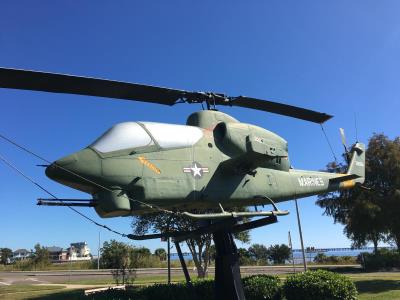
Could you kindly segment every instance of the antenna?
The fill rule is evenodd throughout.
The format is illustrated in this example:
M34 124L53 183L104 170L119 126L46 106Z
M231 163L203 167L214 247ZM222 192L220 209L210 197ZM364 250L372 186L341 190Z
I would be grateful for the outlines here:
M356 142L358 142L358 135L357 120L357 116L355 111L354 114L354 118L355 134Z

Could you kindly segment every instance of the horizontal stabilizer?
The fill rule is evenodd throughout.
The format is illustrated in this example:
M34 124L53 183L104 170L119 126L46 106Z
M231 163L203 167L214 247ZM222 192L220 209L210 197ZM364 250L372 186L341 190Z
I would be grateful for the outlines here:
M352 180L360 178L360 176L355 174L350 174L346 175L340 176L333 178L332 178L328 180L332 183L338 183L350 180Z

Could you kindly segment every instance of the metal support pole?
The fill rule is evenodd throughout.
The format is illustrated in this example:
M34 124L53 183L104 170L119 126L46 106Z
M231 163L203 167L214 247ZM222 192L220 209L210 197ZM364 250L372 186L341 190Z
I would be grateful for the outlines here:
M301 244L302 253L303 261L304 271L308 270L307 269L307 266L305 254L303 239L301 225L300 219L298 206L297 199L296 197L294 200L295 202L297 218L299 232Z
M170 237L168 237L167 242L167 257L168 273L168 284L172 283L171 282L171 270L170 253Z
M295 202L297 218L299 233L301 245L302 254L303 262L304 271L308 270L307 269L307 264L306 259L304 246L303 239L301 224L300 220L299 211L297 200L297 198L294 199Z
M180 261L185 277L187 285L189 286L193 286L192 285L189 273L187 269L187 268L181 249L179 244L180 243L175 241L175 247L177 251Z

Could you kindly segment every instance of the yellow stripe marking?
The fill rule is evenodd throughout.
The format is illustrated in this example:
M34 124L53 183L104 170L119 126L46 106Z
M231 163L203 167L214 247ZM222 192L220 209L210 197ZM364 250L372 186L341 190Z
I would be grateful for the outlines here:
M160 169L158 169L155 165L148 161L145 157L141 156L138 157L138 158L141 163L148 168L157 174L160 174L161 173Z

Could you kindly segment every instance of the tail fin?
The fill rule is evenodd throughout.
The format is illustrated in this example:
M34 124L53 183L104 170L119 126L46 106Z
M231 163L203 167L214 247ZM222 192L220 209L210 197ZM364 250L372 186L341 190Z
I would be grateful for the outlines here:
M358 177L359 178L353 180L357 183L363 184L365 180L365 144L357 142L352 148L350 151L351 157L351 159L347 173L349 175L357 175Z

